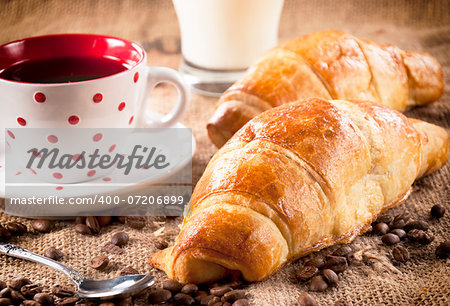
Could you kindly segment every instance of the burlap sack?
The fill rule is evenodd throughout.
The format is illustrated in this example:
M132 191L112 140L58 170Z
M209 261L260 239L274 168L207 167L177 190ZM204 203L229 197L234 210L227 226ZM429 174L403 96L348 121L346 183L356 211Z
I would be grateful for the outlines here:
M424 50L434 55L443 66L446 88L445 95L435 104L407 112L408 116L419 118L443 126L450 132L450 73L450 1L413 1L407 0L313 1L303 0L299 1L286 1L280 26L280 41L312 31L330 28L341 29L357 36L382 42L387 41L405 49ZM176 68L180 60L178 23L170 0L89 1L54 0L50 1L0 1L0 43L28 36L51 33L68 32L87 32L114 35L136 41L144 45L149 51L149 64ZM342 299L353 305L450 305L450 269L449 260L437 260L433 253L438 244L449 237L450 212L439 221L430 221L431 230L436 236L435 242L423 247L410 247L411 259L406 264L392 265L390 252L392 248L381 244L379 237L365 236L357 238L351 245L356 250L367 249L368 260L357 263L341 275L339 285L322 293L312 293L321 305L333 305L335 301ZM146 263L150 255L156 251L153 232L164 226L163 237L172 240L176 236L181 218L169 221L156 223L151 220L143 230L134 230L122 225L114 225L103 230L99 236L87 237L74 233L72 222L57 222L55 230L48 234L28 234L12 241L39 254L51 246L61 249L65 255L62 261L90 277L99 279L117 276L124 267L131 266L143 273L157 274L158 282L164 278L163 273L151 269ZM428 219L430 206L440 203L449 208L450 167L448 162L445 167L436 173L418 181L414 186L415 190L406 203L394 209L390 213L408 210L417 219ZM308 289L303 285L293 284L288 280L300 263L290 265L266 281L250 285L247 291L252 305L295 305L297 296ZM207 137L204 124L214 110L215 99L194 95L183 123L192 128L197 142L197 149L193 161L193 185L196 183L209 160L216 150ZM46 267L0 255L0 279L5 280L22 275L49 288L57 283L70 284L68 278ZM107 271L99 272L87 267L92 256L101 254L100 248L117 230L126 230L131 238L122 255L110 255L112 266ZM159 86L152 95L151 99L156 110L166 111L175 97L175 91L169 86ZM16 219L1 214L0 224ZM30 227L30 221L21 219L25 223Z

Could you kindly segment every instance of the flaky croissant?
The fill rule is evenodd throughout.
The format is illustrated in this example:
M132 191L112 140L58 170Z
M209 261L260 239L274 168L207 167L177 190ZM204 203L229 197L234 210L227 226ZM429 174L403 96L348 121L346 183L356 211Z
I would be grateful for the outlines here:
M360 99L378 102L401 112L408 106L423 105L436 101L443 93L444 86L441 67L434 57L426 53L405 51L388 44L381 44L356 38L349 34L340 31L328 30L300 37L284 43L262 55L247 71L242 80L238 81L226 91L220 99L214 115L210 119L207 125L209 137L216 146L220 147L240 128L249 120L263 111L289 102L312 97L328 99Z
M200 283L214 281L239 272L248 281L261 281L289 262L306 254L337 243L347 243L366 230L380 213L403 202L411 192L411 186L415 179L437 170L445 164L448 152L448 136L444 129L422 121L408 118L396 111L375 103L354 101L310 99L304 101L291 103L266 111L249 122L212 158L194 191L188 211L174 246L154 254L149 261L153 266L165 271L169 277L183 283Z

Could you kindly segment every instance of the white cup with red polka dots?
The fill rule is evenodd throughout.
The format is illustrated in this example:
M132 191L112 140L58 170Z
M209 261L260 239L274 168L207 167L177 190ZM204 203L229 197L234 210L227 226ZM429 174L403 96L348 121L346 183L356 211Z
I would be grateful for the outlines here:
M17 138L10 129L19 128L39 128L52 129L54 133L42 135L42 139L36 139L37 146L45 143L52 145L58 141L62 142L68 139L58 139L58 130L66 128L133 128L152 128L170 127L177 123L185 113L189 100L189 88L175 70L163 67L150 67L146 65L147 56L143 48L132 42L122 39L108 36L89 34L58 34L27 38L5 44L0 47L0 159L4 159L5 146L12 147ZM154 86L161 82L169 82L178 90L178 99L174 107L169 113L158 120L147 118L145 100ZM96 178L103 175L105 170L94 174L91 168L89 177L84 173L72 173L51 175L46 179L59 183L74 183ZM60 74L66 66L76 71L74 79L61 81L59 77L68 77ZM111 144L106 142L103 147L108 148L119 141L110 140ZM99 135L86 135L88 142ZM110 63L111 61L124 67L119 69ZM49 71L55 75L45 75ZM106 66L100 61L107 61ZM0 160L0 165L5 162Z

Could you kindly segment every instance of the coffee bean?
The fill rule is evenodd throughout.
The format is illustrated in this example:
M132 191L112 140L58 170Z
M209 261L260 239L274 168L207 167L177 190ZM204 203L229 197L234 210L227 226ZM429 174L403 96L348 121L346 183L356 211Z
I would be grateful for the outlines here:
M203 296L200 300L200 304L203 305L208 305L208 303L214 299L215 299L215 300L214 304L216 301L220 301L221 300L217 297L213 295L205 295L207 296Z
M198 290L198 286L194 284L187 284L182 287L181 292L187 294L195 294Z
M53 247L49 247L51 248L46 249L44 253L44 256L57 261L63 258L63 253L59 250Z
M33 229L39 232L43 233L47 233L51 231L53 227L53 223L49 220L43 219L33 220L32 225Z
M0 280L0 291L4 289L5 288L7 288L7 286L6 282Z
M196 302L199 303L200 303L202 298L208 296L208 293L205 291L200 290L198 291L197 292L195 298Z
M407 249L401 246L397 246L393 248L392 253L393 258L397 261L403 263L410 259L410 255Z
M121 300L116 300L114 304L116 305L114 306L132 306L134 305L133 300L133 298L131 297L126 297L128 298L119 299Z
M109 260L108 256L106 256L100 255L102 256L97 256L91 259L90 263L90 267L94 269L101 270L105 269L108 265L109 264Z
M55 304L58 306L70 306L75 305L75 303L80 299L77 297L70 297L62 300Z
M117 219L119 223L124 224L126 219L126 217L124 216L118 216Z
M423 230L415 229L411 229L407 234L407 238L412 242L417 242L424 236L425 232Z
M430 244L433 240L434 242L434 235L430 232L424 232L424 233L418 240L419 243L423 245Z
M382 215L377 218L376 223L384 223L388 225L392 223L394 221L394 217L390 215Z
M389 232L389 226L387 224L383 223L377 223L373 228L373 233L377 234L378 235L383 235Z
M111 243L120 247L125 245L128 243L129 239L129 237L127 233L123 232L118 232L114 234L111 239Z
M25 234L27 231L27 227L23 224L19 222L10 222L5 225L5 228L10 232L12 236L19 236Z
M333 255L337 256L348 257L348 255L352 253L352 251L353 251L351 247L347 245L345 245L339 248L335 251L334 250Z
M210 289L210 293L216 296L220 297L224 295L224 294L233 290L231 287L225 286L219 286L221 287L217 287Z
M384 244L388 245L392 245L396 244L400 242L400 238L396 235L392 233L388 233L388 234L383 235L382 239L381 239Z
M101 250L103 252L105 252L118 255L122 254L124 251L119 247L118 246L111 243L108 243L104 245Z
M41 306L41 304L33 300L24 300L21 304L21 305L26 306Z
M439 219L440 218L444 216L445 212L445 207L443 205L437 204L432 207L430 212L432 217Z
M157 288L158 289L154 289L149 292L148 300L150 304L160 304L168 301L172 298L172 294L171 291L165 289L161 289Z
M12 236L10 232L5 228L1 226L0 227L0 242L4 242L8 241L11 237Z
M419 220L421 221L411 221L406 224L403 229L407 232L408 232L413 229L417 229L421 230L426 231L429 229L429 226L427 222L423 221Z
M300 269L301 270L296 271L295 276L296 280L299 282L306 281L317 275L319 271L317 267L313 266L305 266Z
M406 232L402 229L395 229L391 231L391 233L396 235L401 239L405 238L406 236Z
M78 306L95 306L98 305L93 302L86 300L80 300L76 302L75 305Z
M408 222L411 217L411 214L407 211L406 211L402 213L397 215L394 217L394 221L396 221L401 219L405 221L406 222Z
M19 277L14 279L9 283L9 286L10 288L15 290L19 290L24 286L29 284L32 282L27 278L23 277Z
M173 292L178 292L183 288L183 284L180 283L174 280L168 279L170 280L165 280L163 283L163 288L169 290Z
M11 289L9 288L5 288L1 290L0 291L0 298L9 298L11 293Z
M329 286L333 286L337 285L339 279L338 276L333 270L329 269L324 269L322 273L325 280Z
M44 306L47 305L53 305L54 301L54 299L52 295L45 293L38 293L34 296L34 300Z
M300 306L318 306L318 304L314 298L309 294L308 293L304 293L300 295L297 300L299 305Z
M122 276L128 275L139 274L139 272L135 269L131 267L126 267L128 268L123 269L120 274Z
M88 216L85 221L87 226L88 226L90 230L93 234L97 234L100 232L101 228L97 218L93 216Z
M98 216L97 219L101 227L105 227L111 223L112 221L112 217L110 216Z
M210 299L208 303L204 305L211 306L212 306L218 303L221 303L221 299L218 297L213 295L212 299Z
M155 247L160 250L162 250L168 247L168 242L162 239L158 239L153 243L155 243Z
M184 305L193 305L195 302L194 298L187 294L183 293L177 293L173 298L176 303Z
M443 242L437 247L435 252L436 256L440 258L445 259L450 257L450 241L446 241L444 242Z
M224 302L229 302L231 303L237 300L246 298L245 297L245 290L235 290L228 292L223 295L222 300Z
M84 216L77 216L75 220L75 224L85 224L86 217Z
M71 297L75 295L75 292L71 289L67 287L64 287L59 285L55 285L52 289L52 293L58 297L63 298L67 297Z
M12 300L8 298L0 298L0 306L9 306L13 304Z
M248 300L246 299L240 299L236 301L231 305L234 306L248 306L249 304Z
M20 304L20 302L26 299L24 295L20 292L16 290L11 290L11 299L14 303L19 304Z
M43 288L36 284L27 284L29 285L24 285L20 290L20 291L25 297L29 298L33 298L37 293L41 293Z
M146 224L146 220L145 217L142 217L134 216L132 217L125 217L125 224L132 228L136 229L140 229L144 228Z
M75 232L76 231L81 234L84 235L91 235L92 233L88 226L84 224L76 224L75 228Z
M325 265L325 261L323 257L317 256L305 262L304 266L314 266L318 268L319 269L323 268Z
M97 306L115 306L115 303L113 302L104 302L102 303L101 303Z
M329 269L333 270L334 272L339 273L344 272L347 268L348 267L346 258L345 257L335 256L330 255L326 257L327 261L325 266Z
M406 221L403 219L397 219L399 220L395 220L392 224L391 228L394 229L401 229L406 225Z
M328 287L328 286L323 276L321 275L317 275L319 276L316 276L312 279L309 287L310 291L325 291Z

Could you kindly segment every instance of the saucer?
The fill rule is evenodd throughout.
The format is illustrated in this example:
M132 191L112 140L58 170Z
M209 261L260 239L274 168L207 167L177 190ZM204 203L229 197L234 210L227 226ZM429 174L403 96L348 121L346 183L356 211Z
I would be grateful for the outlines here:
M191 133L192 143L192 148L182 148L172 156L170 165L163 171L155 171L143 168L133 171L128 175L124 175L123 170L115 169L106 176L85 182L70 184L56 184L45 182L35 184L18 189L14 187L14 192L7 195L10 197L19 197L23 198L44 196L51 194L62 198L77 197L90 197L102 195L115 195L122 196L133 195L142 193L142 189L147 188L153 184L176 180L178 176L174 176L188 166L195 152L196 146L195 139ZM0 198L6 197L4 153L0 153L0 178L2 178L0 184ZM136 138L142 139L142 133L133 133L126 142L132 144ZM27 176L28 175L33 175L29 168L21 171L17 171L17 175ZM172 128L186 128L183 124L177 123ZM153 146L150 142L144 145ZM159 114L151 114L154 116L159 116Z

